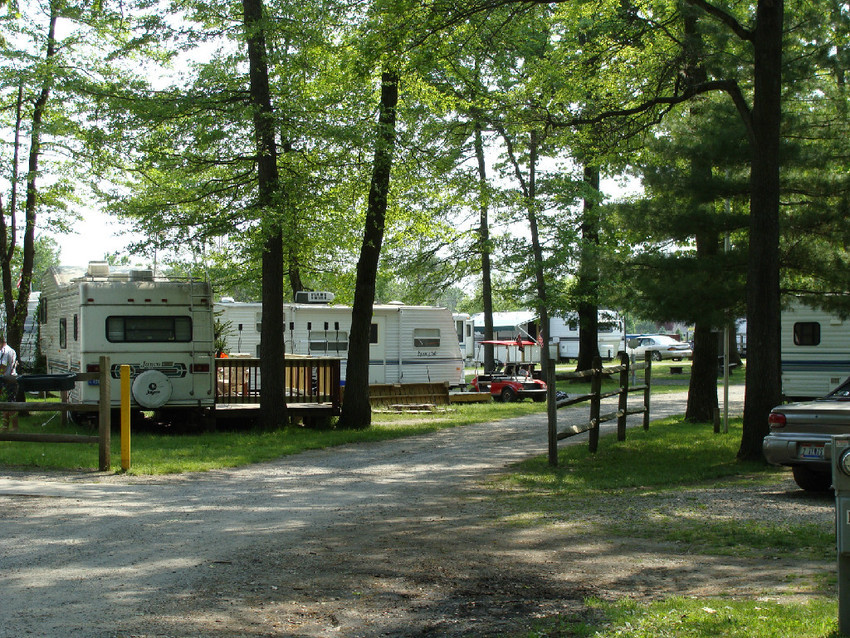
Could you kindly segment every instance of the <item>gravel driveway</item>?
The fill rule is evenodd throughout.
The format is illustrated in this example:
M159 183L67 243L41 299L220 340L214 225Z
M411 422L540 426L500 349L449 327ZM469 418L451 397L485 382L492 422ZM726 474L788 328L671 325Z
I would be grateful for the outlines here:
M494 635L514 629L520 619L577 608L585 596L606 591L706 591L734 574L710 557L661 558L650 546L601 548L603 540L567 540L570 526L542 538L537 530L497 525L481 480L516 461L547 452L545 414L508 421L449 429L425 436L315 451L237 470L152 478L96 474L42 474L0 471L0 599L3 611L0 636L427 636ZM685 394L653 397L653 418L684 412ZM742 398L739 389L732 394L733 415L741 412ZM814 504L820 516L830 515L831 503L823 500ZM758 568L742 564L756 583ZM679 584L670 590L670 569Z

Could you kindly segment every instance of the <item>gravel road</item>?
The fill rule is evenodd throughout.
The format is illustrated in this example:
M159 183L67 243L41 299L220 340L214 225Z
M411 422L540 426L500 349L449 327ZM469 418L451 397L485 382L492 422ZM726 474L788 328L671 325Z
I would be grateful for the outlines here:
M129 477L94 473L56 474L0 471L0 598L3 612L0 636L360 636L491 635L481 627L496 628L535 603L541 612L565 608L588 592L557 574L546 555L511 559L516 550L532 554L537 550L523 541L522 530L502 531L487 522L487 498L478 487L482 479L516 461L546 452L545 414L513 420L449 429L425 436L309 452L242 469L165 477ZM654 397L653 418L684 412L684 393ZM450 597L475 582L477 587L491 587L489 611L471 603L482 596ZM742 392L732 391L732 414L741 414ZM517 593L520 585L539 594L531 597ZM470 572L488 576L484 584Z

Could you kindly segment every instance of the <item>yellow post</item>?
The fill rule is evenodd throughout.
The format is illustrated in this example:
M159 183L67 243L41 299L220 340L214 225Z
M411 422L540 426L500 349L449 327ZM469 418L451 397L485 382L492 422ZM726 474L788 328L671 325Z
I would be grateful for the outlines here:
M121 464L122 470L126 471L130 469L131 463L130 414L130 369L129 365L120 365L120 372L121 398Z

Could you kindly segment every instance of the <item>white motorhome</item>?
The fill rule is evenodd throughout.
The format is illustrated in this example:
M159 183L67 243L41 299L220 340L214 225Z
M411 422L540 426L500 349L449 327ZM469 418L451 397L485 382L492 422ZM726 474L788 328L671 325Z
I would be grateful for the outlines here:
M794 301L781 311L781 372L783 396L789 400L808 399L822 396L834 389L850 375L850 322L826 311L810 307L798 301Z
M550 357L554 360L566 360L578 358L579 328L577 315L567 315L566 318L554 316L550 318ZM538 336L536 313L529 311L493 312L494 339L514 339L519 336L536 340ZM625 346L625 325L623 319L616 311L601 308L598 312L598 343L600 356L605 359L613 359ZM484 324L483 313L479 313L473 317L477 338L483 339ZM539 349L534 349L526 355L529 361L539 361Z
M464 381L464 364L451 312L445 308L396 304L373 306L370 351L369 382L374 384L391 383L447 382L452 386L462 385ZM341 376L345 379L347 354L352 307L330 305L331 293L309 293L313 297L299 296L309 303L284 304L284 334L287 354L341 358ZM222 301L214 305L214 314L222 329L221 338L225 343L228 354L240 353L259 358L262 311L262 303Z
M126 364L130 366L133 408L147 410L162 410L212 407L215 401L213 377L214 372L212 296L208 282L188 280L176 281L157 276L150 270L112 270L106 262L91 262L87 270L56 268L50 271L42 293L41 324L41 346L49 374L99 371L99 358L104 355L110 357L111 394L113 407L120 407L120 366ZM97 403L99 398L98 381L78 382L69 394L69 402Z

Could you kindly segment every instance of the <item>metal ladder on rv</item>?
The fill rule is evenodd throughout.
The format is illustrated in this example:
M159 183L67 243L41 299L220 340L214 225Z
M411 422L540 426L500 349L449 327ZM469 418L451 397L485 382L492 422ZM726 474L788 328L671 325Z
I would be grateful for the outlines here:
M210 375L210 386L209 391L214 393L215 376L214 341L214 321L212 313L212 305L211 290L209 286L190 277L188 281L189 285L189 308L192 319L193 332L191 344L192 362L199 354L212 355ZM201 317L210 324L199 331L200 325L198 321ZM199 335L210 335L210 338L198 338Z

